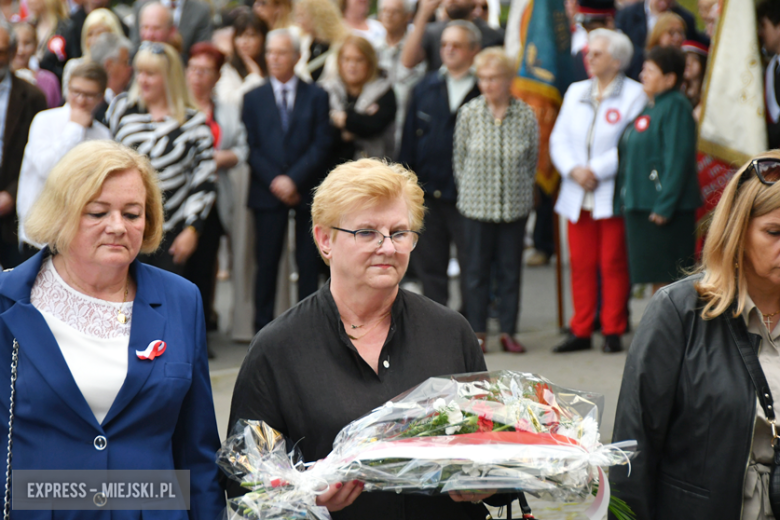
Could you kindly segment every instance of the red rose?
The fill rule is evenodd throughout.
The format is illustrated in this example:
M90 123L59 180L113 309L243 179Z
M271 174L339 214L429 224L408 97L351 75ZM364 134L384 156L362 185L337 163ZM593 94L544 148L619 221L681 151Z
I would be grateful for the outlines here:
M485 417L480 415L478 418L478 432L493 432L493 422Z

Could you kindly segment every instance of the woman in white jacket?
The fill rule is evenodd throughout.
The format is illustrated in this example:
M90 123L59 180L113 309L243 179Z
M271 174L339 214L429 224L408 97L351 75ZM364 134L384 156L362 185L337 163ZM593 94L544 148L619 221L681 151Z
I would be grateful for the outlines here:
M623 72L630 62L633 50L630 40L621 33L605 29L596 29L589 34L588 58L592 79L572 84L567 91L550 140L550 152L553 163L562 176L562 187L555 209L557 213L567 218L574 314L570 323L571 332L564 342L554 348L555 353L591 349L591 336L600 293L601 297L601 325L605 340L603 347L604 352L617 352L622 350L620 338L627 326L626 302L630 287L623 218L613 215L614 180L618 167L618 141L624 129L641 112L647 101L641 84L626 77Z

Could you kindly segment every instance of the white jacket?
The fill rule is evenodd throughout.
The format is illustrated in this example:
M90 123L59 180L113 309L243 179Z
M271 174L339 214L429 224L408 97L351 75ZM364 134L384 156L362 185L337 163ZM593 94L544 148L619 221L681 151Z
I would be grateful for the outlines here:
M61 107L45 110L37 114L31 123L28 141L24 153L17 189L16 209L19 223L18 229L19 241L31 243L24 232L24 220L35 202L38 198L52 169L69 151L82 142L90 140L111 140L112 136L108 128L95 120L90 128L86 128L70 120L71 110L69 103Z
M593 171L599 182L594 192L594 207L592 213L594 219L612 218L613 210L614 180L618 169L618 142L625 128L640 114L647 102L647 98L640 83L620 75L615 80L613 92L601 102L595 114L590 95L594 79L573 83L566 92L560 112L550 138L549 148L552 161L562 178L562 184L555 211L575 223L579 220L585 194L585 190L569 175L576 166L587 166Z

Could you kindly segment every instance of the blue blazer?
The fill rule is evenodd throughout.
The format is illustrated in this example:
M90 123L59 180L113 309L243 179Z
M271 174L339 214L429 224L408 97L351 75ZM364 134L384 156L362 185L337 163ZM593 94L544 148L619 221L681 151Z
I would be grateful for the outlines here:
M0 436L7 439L10 388L10 366L13 340L18 339L19 354L13 436L12 469L190 469L191 511L15 511L11 518L44 519L134 520L139 519L217 519L225 509L224 495L217 481L216 451L220 445L211 392L207 357L205 325L200 294L194 285L180 277L136 261L129 268L138 285L133 307L126 379L102 424L98 422L76 384L57 343L42 315L30 302L31 289L48 249L44 250L11 271L0 273ZM154 339L167 342L166 352L151 361L138 359L135 350L144 350ZM107 444L101 451L94 446L97 436L105 437ZM5 441L2 450L5 459Z
M301 204L308 204L311 200L311 191L326 175L327 161L334 137L329 117L329 99L325 91L318 86L298 79L295 98L287 132L282 131L281 118L270 81L259 87L246 93L244 98L242 117L247 133L247 141L250 151L248 162L252 171L248 201L248 208L263 210L283 209L285 205L271 193L269 186L277 175L287 175L294 181L301 196Z
M401 148L399 154L399 162L405 164L416 173L425 193L446 201L456 202L457 194L452 165L454 130L458 114L450 111L447 85L445 77L437 70L427 74L414 88L410 97L403 132ZM476 83L465 97L460 106L479 96L480 92Z

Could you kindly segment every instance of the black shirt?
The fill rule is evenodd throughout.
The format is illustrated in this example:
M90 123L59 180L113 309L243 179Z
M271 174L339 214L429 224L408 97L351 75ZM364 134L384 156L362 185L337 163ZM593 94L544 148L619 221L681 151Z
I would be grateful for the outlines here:
M391 327L379 358L377 374L360 356L347 335L327 283L323 288L263 328L255 337L240 370L233 395L229 425L233 425L238 418L263 420L298 444L306 461L314 461L329 455L337 433L347 424L432 376L485 371L486 365L476 338L466 320L459 314L422 296L400 290L391 310ZM480 504L456 503L446 495L430 496L376 492L363 493L349 508L331 514L335 520L384 520L485 519L486 509Z

